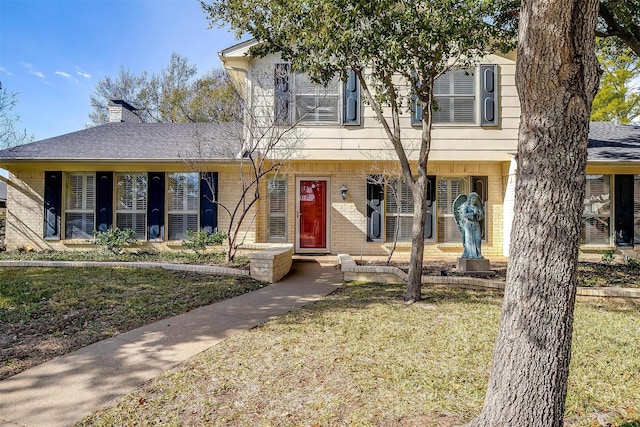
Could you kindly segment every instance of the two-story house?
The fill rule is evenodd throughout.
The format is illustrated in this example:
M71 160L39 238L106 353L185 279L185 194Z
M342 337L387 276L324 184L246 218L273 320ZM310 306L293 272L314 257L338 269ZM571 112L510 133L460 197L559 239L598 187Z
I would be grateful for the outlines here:
M8 180L7 247L31 246L38 249L70 249L84 247L95 231L115 226L134 229L140 242L153 249L169 250L179 244L189 230L226 229L230 217L211 200L230 206L238 199L242 142L229 140L228 125L202 124L140 124L133 107L123 101L112 103L112 123L44 140L0 152L0 166L10 171ZM399 179L396 156L371 108L362 99L357 80L335 81L325 87L314 84L306 75L295 72L276 55L255 59L248 54L253 40L232 46L219 53L220 59L247 97L247 113L261 118L277 130L296 123L295 150L286 150L287 164L278 174L267 176L262 185L262 199L247 224L246 244L292 243L298 253L343 253L384 256L397 239L398 252L409 251L413 207L409 193ZM452 203L457 195L474 191L481 196L485 209L483 253L487 257L507 255L514 199L517 136L520 111L515 82L515 56L493 55L480 59L474 68L450 71L437 81L432 147L428 167L430 187L425 235L425 255L459 255L462 251L461 237L453 218ZM591 133L582 247L596 250L640 244L640 130L633 127L594 122ZM402 134L412 163L418 160L411 144L419 144L421 127L409 111L401 118ZM190 149L204 140L228 148L201 159L206 165L206 175L188 160ZM245 140L256 136L245 132Z

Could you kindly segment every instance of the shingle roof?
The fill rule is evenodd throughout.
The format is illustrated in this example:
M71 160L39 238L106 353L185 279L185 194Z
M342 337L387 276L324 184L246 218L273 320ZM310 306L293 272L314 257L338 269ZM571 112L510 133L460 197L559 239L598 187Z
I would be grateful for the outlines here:
M640 161L640 127L632 125L622 125L609 122L591 122L589 134L588 155L588 160L598 162L636 162Z
M0 151L0 164L16 161L38 160L49 161L162 161L179 160L187 158L206 158L212 160L228 160L236 157L241 149L241 127L237 124L185 123L123 123L110 123ZM635 162L640 161L640 127L631 125L619 125L608 122L592 122L590 126L588 161L602 162L606 161ZM195 154L199 147L206 147L205 153Z
M241 151L241 127L235 124L189 123L140 123L114 122L0 151L0 163L23 160L100 161L150 161L177 160L187 158L205 158L213 160L234 158ZM206 147L206 154L194 154L202 147Z

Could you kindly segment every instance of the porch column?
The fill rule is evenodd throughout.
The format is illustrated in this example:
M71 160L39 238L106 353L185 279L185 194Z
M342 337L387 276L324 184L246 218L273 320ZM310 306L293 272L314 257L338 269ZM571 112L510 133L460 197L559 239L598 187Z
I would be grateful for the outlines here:
M512 224L514 216L515 196L515 190L517 166L514 154L512 154L507 178L507 182L503 204L503 256L509 256L511 232L512 228Z

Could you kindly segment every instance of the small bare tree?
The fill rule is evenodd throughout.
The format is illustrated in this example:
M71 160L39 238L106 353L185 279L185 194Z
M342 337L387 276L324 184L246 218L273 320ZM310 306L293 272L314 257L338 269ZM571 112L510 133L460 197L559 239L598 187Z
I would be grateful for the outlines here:
M233 190L240 193L234 201L223 203L218 200L213 200L229 217L227 232L227 261L232 261L245 241L257 216L260 207L266 199L261 196L263 180L268 176L273 176L283 173L288 161L299 156L298 150L302 142L302 133L297 127L298 121L285 120L283 116L289 112L281 108L274 108L274 95L278 81L287 78L288 69L270 68L269 66L252 71L252 83L250 91L244 83L237 82L234 97L235 104L228 107L235 112L235 120L227 123L218 123L209 132L196 134L194 146L181 154L182 159L205 180L209 186L209 194L215 194L214 185L208 172L213 172L212 160L223 159L233 159L238 165L239 177L238 188Z

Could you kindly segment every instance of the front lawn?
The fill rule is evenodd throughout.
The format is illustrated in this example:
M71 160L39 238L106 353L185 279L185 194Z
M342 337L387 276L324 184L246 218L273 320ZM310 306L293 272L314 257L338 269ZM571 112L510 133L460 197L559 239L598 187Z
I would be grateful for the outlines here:
M139 425L320 426L452 426L468 421L480 412L488 378L491 357L501 309L501 295L494 292L425 287L422 302L409 306L402 304L403 286L349 283L321 301L267 323L260 327L236 335L182 364L79 424L85 426ZM596 426L596 416L618 426L640 427L640 302L594 299L577 303L566 426Z
M6 378L52 358L160 319L183 313L192 309L254 290L265 285L246 277L212 276L158 269L102 268L0 268L0 362L0 379Z

